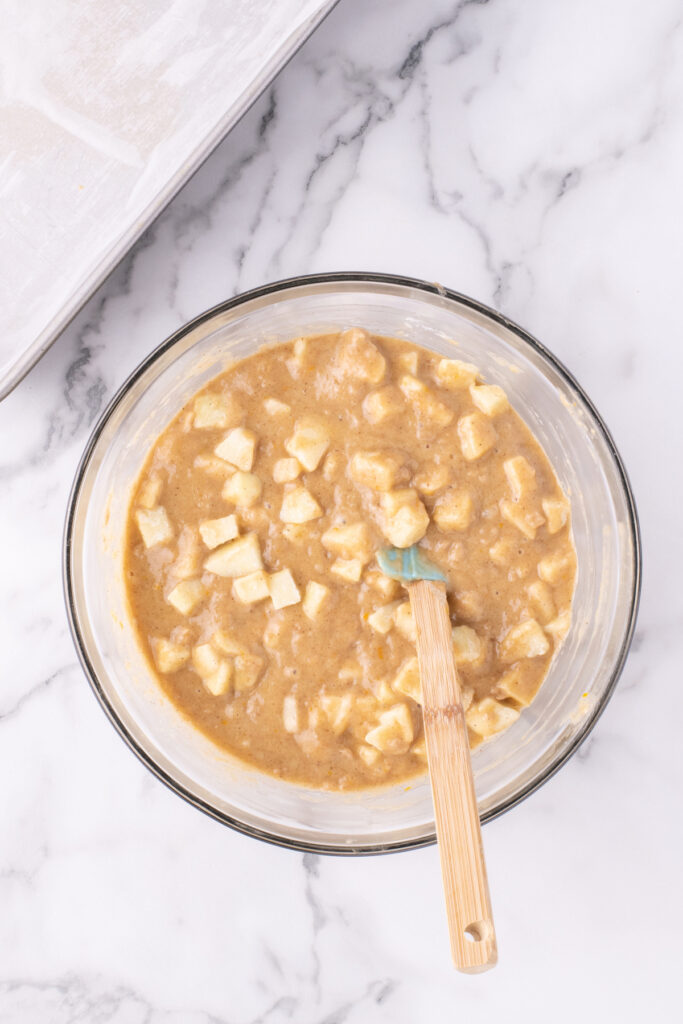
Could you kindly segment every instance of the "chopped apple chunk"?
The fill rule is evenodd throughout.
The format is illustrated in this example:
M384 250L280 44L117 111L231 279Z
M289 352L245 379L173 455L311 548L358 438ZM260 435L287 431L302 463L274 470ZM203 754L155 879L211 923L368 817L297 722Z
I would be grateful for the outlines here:
M283 698L283 727L287 733L294 734L299 731L299 710L297 700L294 695L290 694Z
M193 427L200 429L226 429L239 423L244 413L238 402L230 396L215 394L206 394L196 398L193 405Z
M384 635L388 633L394 624L396 610L403 603L399 600L379 607L369 615L367 620L368 624L374 631Z
M508 631L499 645L499 658L505 663L512 663L525 658L533 658L545 655L549 651L550 647L548 640L542 628L536 620L528 619L512 628Z
M196 646L192 653L192 660L193 666L200 677L206 689L214 696L219 696L226 693L230 688L233 670L232 664L227 660L219 658L212 646L208 643Z
M504 519L519 530L524 536L531 540L535 538L537 529L544 523L544 517L540 513L515 502L502 498L499 503L500 512Z
M325 420L317 416L305 416L296 421L292 435L283 444L288 454L296 458L307 472L313 472L318 466L330 443L330 433L329 428Z
M408 697L420 706L422 703L422 694L419 670L418 659L414 657L404 662L393 682L393 689L403 695Z
M291 413L291 406L275 398L271 397L265 399L263 402L264 409L269 416L278 417L283 417Z
M474 508L472 498L469 492L458 488L451 488L438 500L434 508L433 516L436 524L441 531L446 532L467 530L472 520Z
M527 587L527 593L533 609L538 616L541 622L546 623L550 621L556 614L556 608L552 591L548 584L539 579Z
M285 524L282 529L283 536L288 542L297 546L302 546L310 536L310 530L305 524Z
M451 389L461 389L468 388L475 383L479 371L475 365L460 360L444 358L439 361L436 373L438 381L445 387Z
M222 653L230 657L234 657L241 654L248 653L243 644L235 639L231 634L224 630L218 630L213 635L211 641L212 645Z
M393 386L387 386L368 393L364 399L362 407L365 418L372 424L378 424L405 411L405 404L399 391Z
M278 459L273 466L273 479L275 483L286 483L294 481L300 476L302 468L297 459L292 457Z
M195 457L194 464L195 468L200 469L214 477L224 479L235 472L235 467L226 462L215 455L210 453L200 453Z
M382 524L381 528L384 535L391 544L399 548L406 548L417 542L424 536L429 525L429 515L414 489L405 489L401 491L383 493L381 504L383 512Z
M173 538L174 532L165 508L161 505L151 509L138 509L135 514L136 521L145 547L149 548L166 543Z
M481 412L490 417L493 417L501 414L509 408L509 403L506 395L503 389L496 385L474 385L470 387L470 393L473 403Z
M232 465L245 472L250 471L253 465L257 440L255 433L248 428L236 427L228 432L225 438L214 450L216 455Z
M178 554L171 568L172 575L177 579L188 579L198 575L200 552L197 532L193 526L184 526L179 535L177 547Z
M441 490L448 484L450 477L450 472L447 465L432 463L423 468L413 479L412 483L417 490L423 494L430 496Z
M189 579L179 582L168 594L167 601L183 615L190 615L198 604L202 602L206 596L206 590L200 579Z
M518 502L536 489L536 475L534 469L524 456L516 456L503 461L503 467L514 501Z
M242 508L250 508L261 499L263 485L261 479L253 473L239 470L226 480L222 490L222 496L224 500Z
M365 737L366 743L376 748L383 753L394 755L405 753L414 739L414 731L412 717L408 707L403 701L380 713L378 725L367 733Z
M227 516L216 519L202 521L199 525L199 532L202 539L207 548L213 549L224 543L234 539L238 536L238 528L236 516L232 514Z
M466 625L460 625L453 628L452 633L452 642L454 658L456 665L475 665L480 664L484 661L486 654L486 646L475 630Z
M364 763L368 767L374 767L381 759L381 753L377 748L366 744L360 744L357 749L358 756Z
M330 591L328 587L315 581L309 581L306 586L302 606L302 611L307 618L312 621L316 620L329 596Z
M524 669L524 664L522 663L509 671L499 678L493 692L493 696L503 699L511 699L521 706L528 706L535 695L539 681L536 676L527 674Z
M163 483L161 478L157 473L147 478L138 491L137 498L137 504L144 509L152 509L157 505L163 487Z
M395 624L397 629L405 639L412 643L416 643L416 627L410 603L410 601L405 601L399 605L395 613Z
M301 524L320 518L323 514L321 507L316 500L304 486L299 486L286 493L283 498L280 513L280 518L284 523Z
M330 728L335 736L342 735L349 722L353 707L353 697L349 692L341 695L333 694L322 694L320 698L320 705Z
M438 399L434 393L418 378L406 374L400 378L398 384L401 391L419 415L438 427L445 427L451 423L455 415L453 410Z
M412 350L400 353L396 358L396 363L404 372L414 376L417 374L419 362L419 353L415 350Z
M548 530L550 534L555 534L564 527L567 521L569 513L569 504L565 497L561 499L556 499L544 498L541 504L546 518Z
M388 451L376 450L378 451L359 451L354 454L349 465L349 473L353 480L362 485L378 491L390 491L396 484L403 465L403 460L393 453Z
M262 569L244 576L236 578L233 583L233 592L236 599L245 604L255 603L264 599L270 596L268 575Z
M234 660L234 685L235 693L238 695L253 688L259 680L264 668L264 660L260 656L249 653L243 653L236 656Z
M371 341L367 332L358 328L353 328L343 332L340 337L340 341L337 356L337 365L343 376L355 378L373 384L377 384L384 378L386 370L386 360L375 344Z
M371 535L367 524L359 522L349 524L332 526L322 535L321 540L323 547L335 554L345 559L358 559L364 564L371 560L373 552Z
M482 457L494 446L497 440L497 434L495 429L488 418L477 412L462 417L458 420L457 429L460 440L462 453L466 460L473 461Z
M363 568L363 562L359 559L347 559L337 558L330 567L330 571L343 580L347 582L357 582L360 580Z
M186 664L190 655L190 651L187 645L173 642L164 638L155 638L150 641L155 663L159 671L165 674L176 672Z
M214 550L204 563L205 570L221 577L232 578L248 575L263 568L263 564L258 537L255 533L249 533Z
M551 621L546 624L545 629L553 638L558 645L566 636L569 630L571 622L571 614L570 610L565 610L558 615Z
M513 559L514 547L509 539L500 539L493 544L489 549L489 556L494 564L502 568L510 565Z
M552 555L547 556L539 561L537 571L541 580L552 585L556 585L571 574L574 564L574 558L572 553L568 551L559 551Z
M301 596L295 582L290 569L284 569L272 574L269 578L269 589L274 608L279 609L299 603L301 600Z
M367 585L378 591L385 599L390 599L395 596L399 588L399 582L387 576L378 569L370 569L366 574L364 578Z
M507 728L519 718L519 711L500 703L493 698L487 697L472 706L466 713L467 726L480 737L486 738Z

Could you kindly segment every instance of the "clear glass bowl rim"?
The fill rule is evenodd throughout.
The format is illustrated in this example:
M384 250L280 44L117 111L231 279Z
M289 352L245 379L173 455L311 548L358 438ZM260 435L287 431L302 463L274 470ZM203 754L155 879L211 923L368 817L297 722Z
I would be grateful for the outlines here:
M132 386L157 360L190 332L211 319L249 302L300 288L340 284L365 284L394 285L437 296L467 307L511 332L553 366L578 395L609 449L626 499L634 565L627 624L608 685L567 747L559 751L543 773L529 782L527 786L481 815L482 824L499 816L525 799L552 777L578 749L591 732L614 692L631 645L639 607L642 573L642 552L639 519L630 481L618 449L603 419L582 387L561 361L530 333L499 312L474 299L438 284L400 275L366 272L335 272L298 276L278 281L241 293L210 308L182 326L153 350L127 378L109 402L92 431L79 462L68 500L63 539L62 577L68 623L79 660L98 702L119 734L142 763L176 794L214 819L248 836L302 852L343 855L375 855L429 846L436 842L435 833L414 839L369 846L323 845L275 835L235 819L195 796L159 766L132 736L113 708L88 656L78 624L71 559L75 511L81 487L93 453L106 423Z

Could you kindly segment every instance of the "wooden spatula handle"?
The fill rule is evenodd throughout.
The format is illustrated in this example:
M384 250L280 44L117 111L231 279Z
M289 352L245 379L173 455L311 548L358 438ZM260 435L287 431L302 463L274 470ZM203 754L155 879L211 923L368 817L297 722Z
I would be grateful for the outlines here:
M444 584L421 581L408 587L417 630L417 649L423 698L423 713L436 825L453 959L458 969L469 973L481 972L494 966L497 960L497 950L465 719L461 701L460 688L453 657L451 627Z

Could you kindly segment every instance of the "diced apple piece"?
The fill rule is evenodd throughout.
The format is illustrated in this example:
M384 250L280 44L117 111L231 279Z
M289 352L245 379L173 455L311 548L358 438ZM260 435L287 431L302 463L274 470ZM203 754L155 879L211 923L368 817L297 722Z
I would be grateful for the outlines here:
M376 748L380 751L392 755L399 755L407 751L414 737L413 721L408 707L404 702L400 702L379 715L379 724L365 735L366 743Z
M380 683L375 692L376 698L379 703L383 705L392 704L396 702L396 694L393 690L388 680L384 679Z
M214 696L221 696L229 691L233 672L233 667L228 661L222 661L218 669L213 673L203 678L202 681L206 689Z
M320 518L323 514L321 507L315 499L304 486L298 486L286 493L283 498L280 513L280 518L284 523L302 524Z
M152 509L138 509L135 514L136 521L145 547L149 548L166 543L173 538L174 532L166 510L162 505Z
M381 752L374 747L364 744L360 744L357 749L358 757L365 763L367 767L372 767L376 765L381 758Z
M214 550L204 563L206 570L219 576L229 578L234 578L248 575L263 568L263 564L258 537L255 533L250 533Z
M212 645L222 653L230 657L234 657L238 655L247 653L245 646L224 630L218 630L213 635L211 641Z
M499 415L506 411L509 407L507 396L502 388L496 385L474 385L470 387L470 395L473 403L481 412L490 417Z
M537 692L538 686L538 678L535 673L531 674L525 670L524 664L519 664L498 679L492 695L504 699L511 699L521 706L528 706Z
M371 587L379 592L384 598L389 599L393 597L397 592L399 588L399 582L387 576L377 569L370 569L366 574L364 578L365 582Z
M433 513L434 520L440 530L444 532L467 530L472 520L474 509L472 498L469 492L456 488L450 488L442 497L437 500Z
M381 503L383 513L382 532L389 542L396 547L403 548L408 547L420 540L426 532L429 522L429 517L424 506L418 497L417 492L411 489L383 493Z
M557 616L545 626L546 632L550 633L557 645L565 638L569 630L571 622L571 614L570 610L565 610Z
M263 402L264 409L269 416L282 417L291 413L291 406L273 397L268 397Z
M462 453L466 460L473 461L483 456L495 445L497 438L496 430L487 418L477 412L462 417L458 420L457 429L460 440Z
M216 672L219 668L222 660L216 652L210 643L204 643L194 647L192 653L192 663L196 672L203 678Z
M474 384L479 372L478 368L474 365L460 360L443 358L438 364L436 374L438 380L445 388L456 389L468 388Z
M292 457L278 459L273 466L273 481L278 484L291 482L295 480L300 476L302 467L296 458Z
M251 472L237 471L225 482L222 491L223 499L239 507L249 508L258 502L262 494L263 485L261 479Z
M195 468L202 470L217 478L224 479L235 472L235 467L226 462L215 455L210 453L201 453L196 456L193 464Z
M193 407L193 427L200 429L226 429L239 423L243 415L243 410L232 396L214 394L200 395L195 399Z
M489 556L494 564L503 568L510 566L513 558L514 550L512 543L509 539L500 539L489 548Z
M228 432L225 438L214 450L217 456L246 473L251 470L254 461L257 439L255 433L248 428L236 427Z
M404 462L394 453L382 450L374 451L359 451L354 454L349 465L349 472L353 480L362 485L378 491L389 491L395 486Z
M188 579L180 582L174 587L168 595L167 600L177 611L184 615L190 615L197 605L201 603L206 595L206 590L200 579Z
M424 735L420 739L414 743L410 749L410 753L419 758L426 761L428 756L427 754L426 741Z
M538 512L527 508L515 502L505 499L501 499L499 506L502 517L508 522L515 527L525 536L530 540L534 539L538 528L544 523L544 517Z
M283 727L287 733L293 734L299 731L299 713L298 704L295 696L291 694L284 697L283 704Z
M397 629L405 639L414 644L416 641L416 627L410 603L410 601L405 601L399 605L395 613L395 624Z
M436 493L448 484L450 477L450 472L447 465L433 463L426 466L414 477L412 482L415 488L423 494L430 496Z
M499 658L505 663L512 663L524 658L533 658L545 655L549 651L550 647L548 640L542 628L536 620L529 619L509 629L499 646Z
M563 551L559 551L554 554L541 559L538 564L537 571L541 580L552 585L555 585L567 578L573 568L574 562L573 555L569 552Z
M320 698L320 705L327 719L330 728L335 736L340 736L346 728L349 722L351 716L353 705L353 699L351 693L346 693L341 695L331 694L322 694Z
M299 603L301 600L301 596L295 582L290 569L284 569L272 574L269 578L269 589L274 608L279 609Z
M310 621L315 621L319 615L329 595L329 588L315 581L309 581L306 586L302 606L302 611Z
M158 474L154 474L146 479L139 489L136 500L138 506L144 509L150 510L156 506L160 497L163 485L162 479Z
M269 582L267 574L263 570L259 570L242 577L236 578L233 583L233 592L236 599L245 604L255 603L264 599L270 596Z
M394 386L387 386L367 394L362 404L363 414L370 423L374 425L382 422L405 411L405 406L400 393Z
M283 537L290 543L300 546L303 545L310 536L310 528L302 524L285 524L282 530Z
M335 451L327 453L322 466L322 475L326 481L331 482L337 480L346 464L346 460L340 451Z
M471 707L466 714L466 719L468 727L479 736L486 738L507 728L519 718L519 711L504 705L492 698L487 697Z
M393 689L398 692L409 698L419 705L422 705L422 694L419 670L418 659L414 657L404 662L393 682Z
M164 638L155 638L150 641L154 659L157 669L162 673L167 674L176 672L186 664L190 655L189 647L183 644L176 643Z
M361 559L347 559L337 558L330 567L330 571L343 580L349 582L358 582L361 577L363 566Z
M377 384L384 378L386 369L386 360L379 350L370 339L367 332L358 328L353 328L343 332L340 337L337 358L337 364L343 375L355 378L373 384Z
M395 601L379 607L369 615L367 621L369 626L376 632L386 635L394 625L395 614L402 601Z
M569 513L569 504L566 498L557 499L544 498L541 503L547 522L547 527L550 534L554 534L563 528L567 521Z
M538 580L527 587L527 592L531 605L542 623L547 623L556 615L556 607L551 588L544 581Z
M295 457L307 472L313 472L318 466L330 443L330 432L326 421L320 417L314 416L305 416L296 421L292 435L284 443L285 449L289 455Z
M345 559L358 559L364 564L371 560L373 552L371 536L367 524L359 522L342 525L332 526L322 535L321 540L323 547L335 554Z
M253 688L257 683L263 671L264 665L263 659L256 655L249 653L236 655L234 662L234 686L236 694L240 694Z
M399 368L405 373L406 373L416 377L418 369L419 357L417 350L412 350L400 353L396 358L396 362Z
M238 536L238 528L236 516L232 514L227 516L211 520L205 520L199 524L199 532L203 541L207 548L213 549L224 543L234 539Z
M455 665L471 665L482 664L486 654L486 647L474 629L465 625L460 625L453 628L452 633L452 642Z
M407 374L399 379L398 384L401 391L419 414L438 427L444 427L451 423L455 414L453 410L438 399L434 393L419 379Z
M177 547L178 554L171 568L172 575L177 579L188 579L195 576L199 573L199 563L200 553L197 532L193 526L184 526L179 536Z
M536 489L536 475L534 469L524 456L516 456L503 461L503 468L515 502L518 502Z

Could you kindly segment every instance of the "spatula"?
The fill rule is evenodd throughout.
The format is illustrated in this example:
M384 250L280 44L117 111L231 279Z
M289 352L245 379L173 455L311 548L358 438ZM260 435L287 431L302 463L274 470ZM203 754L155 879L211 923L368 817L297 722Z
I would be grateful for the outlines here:
M423 700L422 710L452 954L456 967L463 972L476 973L492 968L497 963L497 949L465 718L459 682L453 656L451 628L444 575L414 545L408 549L385 548L378 553L377 560L382 572L406 584L416 625L418 659Z

